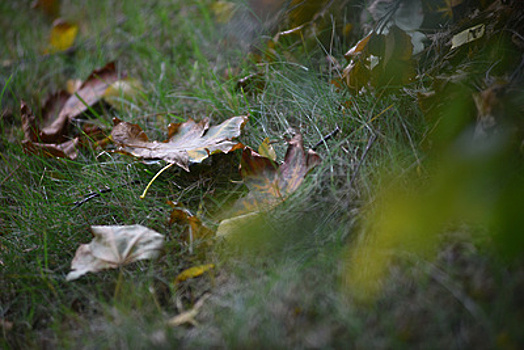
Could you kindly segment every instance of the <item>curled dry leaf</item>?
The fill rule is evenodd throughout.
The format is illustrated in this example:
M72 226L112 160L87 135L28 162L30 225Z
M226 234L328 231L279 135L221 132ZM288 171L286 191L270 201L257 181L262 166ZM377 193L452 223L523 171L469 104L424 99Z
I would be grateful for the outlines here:
M256 216L259 212L271 209L281 203L297 190L310 170L320 163L321 159L313 150L304 151L302 136L298 133L290 140L284 161L280 166L268 158L264 157L247 147L243 151L241 163L241 173L245 184L250 190L247 195L237 200L230 214L231 218L222 221L217 230L217 236L224 235L231 231L231 227L235 223L248 221Z
M242 143L232 140L239 136L248 119L248 116L238 116L228 119L219 125L210 127L207 119L198 123L190 119L184 123L170 124L168 138L165 142L149 141L148 137L138 125L114 119L115 125L111 134L113 140L117 145L117 151L145 159L161 159L174 164L188 171L190 163L199 163L213 153L221 152L226 153L243 147Z
M74 118L86 112L88 108L99 102L110 85L120 79L119 78L114 62L111 62L102 68L94 70L86 80L82 84L75 94L70 96L60 110L55 120L49 125L42 129L41 134L42 139L53 139L63 134L69 122Z
M39 142L39 129L36 118L30 109L23 100L21 103L21 112L22 126L25 138L22 142L23 147L25 152L28 153L36 154L47 157L57 157L73 159L77 158L77 148L80 142L79 138L74 138L74 139L59 143L43 143Z
M89 272L97 272L104 269L115 268L140 260L151 259L158 257L163 246L164 236L148 228L141 225L130 225L126 226L90 226L95 238L88 244L84 244L79 247L72 262L71 267L72 271L67 275L66 280L70 281L76 279Z

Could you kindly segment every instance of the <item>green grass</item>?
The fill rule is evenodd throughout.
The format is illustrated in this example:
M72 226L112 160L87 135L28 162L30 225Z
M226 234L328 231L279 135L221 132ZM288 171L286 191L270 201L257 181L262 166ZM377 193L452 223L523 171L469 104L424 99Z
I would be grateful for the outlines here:
M341 58L348 47L345 43L327 47L292 45L294 61L287 59L283 49L270 64L257 65L246 59L246 44L235 45L226 25L215 24L209 0L190 2L161 0L153 2L62 2L62 16L81 25L74 52L42 56L51 22L40 12L29 9L29 1L1 3L0 79L2 95L0 112L6 111L0 123L0 321L13 323L11 329L1 328L0 344L6 348L240 348L492 348L517 348L523 341L519 326L522 321L522 267L504 263L488 247L473 240L478 228L459 223L439 246L436 258L397 253L380 293L372 301L362 302L345 279L353 248L366 234L361 229L377 196L388 178L403 186L415 181L412 174L422 171L421 182L430 177L423 165L426 155L421 145L428 127L411 94L382 92L351 95L328 83L335 75L325 70L324 51ZM241 142L255 148L267 137L273 140L279 159L283 159L291 128L303 133L306 147L311 147L338 127L341 131L316 149L323 159L297 192L248 231L210 246L203 244L191 249L183 238L184 226L167 224L171 209L166 200L179 201L214 228L233 201L245 192L238 173L240 153L214 156L187 172L171 169L158 177L143 201L138 196L164 164L146 164L122 155L84 149L75 161L43 158L22 152L19 101L25 99L36 113L48 94L63 88L68 79L85 79L90 71L116 59L120 71L142 81L143 93L131 104L99 114L99 122L110 126L112 116L139 124L152 139L163 139L169 122L210 117L214 124L237 115L250 115ZM163 255L158 259L91 274L72 282L64 281L78 245L91 241L90 225L142 224L167 236ZM197 317L199 327L169 327L166 320L189 308L205 293L212 293ZM203 263L216 263L216 272L177 285L172 282L183 269ZM257 94L244 93L236 88L237 78L260 70L267 86ZM109 187L113 190L74 208L73 203L89 193ZM226 72L234 67L239 73L231 78Z

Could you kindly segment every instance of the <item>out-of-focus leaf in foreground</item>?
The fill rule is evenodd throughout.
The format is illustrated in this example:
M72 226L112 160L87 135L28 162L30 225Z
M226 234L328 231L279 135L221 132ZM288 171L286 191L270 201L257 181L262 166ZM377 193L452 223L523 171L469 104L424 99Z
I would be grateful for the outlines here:
M269 210L281 203L297 190L302 183L307 173L314 167L320 163L320 157L312 150L304 151L302 136L298 134L290 140L283 164L279 166L271 159L264 157L247 147L243 151L240 169L245 185L249 188L249 193L235 202L230 214L231 218L222 221L217 231L217 235L224 235L228 233L235 222L242 223L253 218L254 213Z
M158 257L163 246L164 240L164 236L148 228L141 225L129 225L125 226L92 226L91 229L94 235L94 239L88 244L84 244L79 247L72 262L71 267L72 271L65 277L69 281L74 280L89 272L97 272L104 269L115 268L140 260L151 259Z
M423 180L413 173L404 184L389 185L379 193L376 200L363 221L362 237L351 246L346 275L348 288L364 299L373 298L379 290L396 256L415 256L430 260L434 257L442 241L441 234L452 231L452 227L467 224L471 227L484 227L489 229L482 231L471 229L474 240L487 243L487 247L500 254L503 259L510 259L521 255L524 250L524 237L521 233L524 220L521 211L524 204L524 182L520 152L515 150L515 141L511 131L506 130L498 135L478 141L469 136L462 135L444 155L433 161L432 165L436 170L431 178Z
M221 152L226 153L243 147L242 143L232 140L238 137L248 120L248 116L238 116L229 119L216 126L209 127L209 121L206 119L198 123L191 119L183 123L169 124L168 138L165 142L150 141L142 129L136 124L114 120L115 124L111 134L119 152L146 159L161 159L178 166L188 171L190 163L199 163L214 153Z
M226 23L230 21L237 9L235 3L228 1L219 0L211 4L211 10L214 15L217 22L220 23Z

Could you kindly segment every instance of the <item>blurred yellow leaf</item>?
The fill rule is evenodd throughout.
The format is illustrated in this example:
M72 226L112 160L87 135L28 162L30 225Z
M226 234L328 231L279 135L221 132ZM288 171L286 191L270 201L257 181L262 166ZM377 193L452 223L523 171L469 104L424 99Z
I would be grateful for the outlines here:
M66 83L66 91L71 95L72 95L79 90L83 83L80 79L68 79Z
M130 78L119 80L108 86L103 95L103 99L112 106L116 108L120 107L122 105L122 101L130 101L134 100L142 89L142 84L136 79Z
M70 48L73 44L76 38L78 31L78 26L65 21L61 19L58 19L53 22L53 26L51 32L49 42L49 46L45 53L51 53L55 52L64 51Z
M222 237L231 236L232 233L239 232L246 229L250 228L250 225L258 219L263 217L262 215L263 213L259 211L254 211L246 214L235 216L231 218L226 219L220 222L218 229L217 227L216 237Z
M186 280L189 279L198 277L202 275L206 272L211 270L215 268L215 264L204 264L206 265L201 265L189 268L181 272L176 278L174 283L177 284Z
M218 23L226 23L230 21L236 10L235 4L232 2L228 1L224 1L218 0L220 1L217 1L211 5L211 10L213 13Z

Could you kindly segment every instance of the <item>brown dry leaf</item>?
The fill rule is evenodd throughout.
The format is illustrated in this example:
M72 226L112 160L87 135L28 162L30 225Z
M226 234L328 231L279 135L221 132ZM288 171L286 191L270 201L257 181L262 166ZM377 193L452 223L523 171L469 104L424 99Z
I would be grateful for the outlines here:
M24 152L28 153L35 154L45 157L49 157L68 158L72 160L76 159L78 155L77 151L80 141L78 137L73 139L59 144L47 143L43 143L33 142L29 140L24 140L22 143L24 148Z
M24 152L36 154L47 157L57 157L73 159L77 158L77 148L79 144L79 138L77 138L59 143L41 143L39 135L40 134L38 124L35 116L25 102L21 100L21 112L22 126L25 138L22 142Z
M32 141L37 141L38 137L38 128L37 121L35 116L32 112L30 108L25 101L21 101L21 115L22 127L24 134L25 140Z
M99 102L108 87L119 79L114 62L111 62L102 68L94 70L86 80L82 84L76 94L70 96L60 111L57 117L52 124L42 129L41 135L42 139L53 139L62 134L70 121L88 110L88 106L92 106Z
M260 155L247 146L243 151L241 163L241 174L244 180L245 185L249 188L250 192L244 197L240 198L233 207L233 212L231 216L236 216L257 211L270 209L283 201L296 191L303 181L307 173L314 167L320 163L320 157L313 151L305 152L301 135L298 134L290 140L286 155L283 163L279 166L269 159Z
M358 54L363 52L366 48L370 40L374 34L376 33L372 32L358 42L349 50L345 53L344 57L348 60L352 58Z
M384 53L378 66L373 69L373 80L372 82L374 86L381 86L387 84L401 85L409 83L416 75L413 59L412 61L413 46L411 38L405 31L396 26L391 26L385 38Z
M342 78L345 84L351 89L357 92L369 83L375 87L382 87L390 85L408 84L415 76L415 68L412 57L413 50L413 46L411 38L405 31L394 25L389 28L387 35L372 33L361 40L345 54L346 59L352 59L343 72Z
M67 50L72 47L77 35L78 31L78 25L70 23L62 19L58 18L53 23L49 39L49 45L45 52L46 53L53 53Z
M214 232L209 228L203 224L201 220L187 209L179 207L175 207L176 204L169 202L167 203L174 207L173 211L171 213L169 223L171 225L175 223L187 224L189 227L188 233L186 237L186 241L191 244L197 239L201 239L214 236Z
M59 15L60 11L60 0L35 0L31 5L32 8L36 9L40 9L48 16L52 18L56 18Z
M97 272L104 269L115 268L140 260L151 259L158 257L163 246L164 240L164 236L148 228L141 225L130 225L126 226L90 226L95 238L88 244L83 244L78 248L71 265L72 271L67 275L66 280L69 281L74 280L89 272Z
M169 124L168 138L165 142L149 141L148 137L138 125L114 119L115 125L111 133L113 141L117 144L119 152L128 154L145 159L161 159L178 166L188 171L190 163L199 163L210 155L219 152L226 153L244 147L241 143L232 140L238 137L248 120L248 116L239 116L228 119L219 125L210 127L207 119L198 123L190 119L183 123Z

